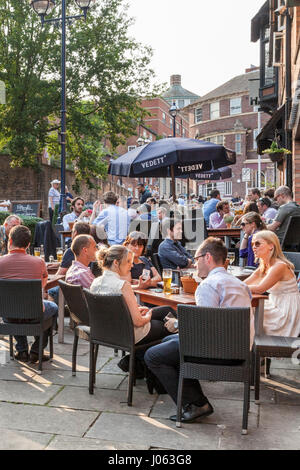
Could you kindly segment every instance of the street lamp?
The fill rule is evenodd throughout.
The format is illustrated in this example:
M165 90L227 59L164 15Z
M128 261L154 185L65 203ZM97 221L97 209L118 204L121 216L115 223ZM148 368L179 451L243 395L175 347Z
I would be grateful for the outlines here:
M62 14L61 18L57 18L45 19L45 17L52 12L56 4L56 0L29 0L29 2L34 11L40 16L42 24L47 23L52 23L56 25L61 25L61 32L62 36L61 45L61 137L60 141L61 147L61 192L59 209L59 213L66 211L65 177L66 167L66 163L65 159L66 153L66 23L70 24L71 21L83 18L86 20L88 10L95 2L95 0L75 0L78 6L83 12L83 14L70 16L66 16L66 0L61 0L62 10Z
M176 135L176 117L179 110L174 102L172 106L170 107L169 112L169 113L173 119L173 136L175 139ZM173 200L175 204L176 196L175 177L174 169L174 165L172 165L170 166L171 172L172 192Z

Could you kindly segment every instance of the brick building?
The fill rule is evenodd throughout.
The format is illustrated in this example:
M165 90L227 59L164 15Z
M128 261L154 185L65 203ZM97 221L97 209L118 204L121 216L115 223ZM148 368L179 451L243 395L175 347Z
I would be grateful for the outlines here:
M209 141L223 145L228 148L236 151L237 157L237 162L232 168L233 175L231 179L214 183L205 183L193 182L193 191L206 197L212 189L216 188L220 190L222 197L229 198L236 192L242 197L250 187L258 186L258 159L256 141L259 126L265 125L270 117L265 113L259 113L257 107L250 104L249 95L249 85L250 81L258 80L259 71L254 68L247 70L245 74L235 77L204 96L184 109L189 112L190 130L190 137ZM273 184L274 176L274 164L265 158L261 158L261 188ZM251 180L248 184L242 181L242 168L250 168Z
M174 102L178 109L182 109L192 103L198 100L201 97L183 88L181 84L181 75L172 75L170 78L170 87L162 96L171 106Z
M300 73L300 0L269 0L264 3L251 22L251 38L252 42L260 41L260 62L261 70L258 91L258 98L259 106L271 114L271 119L263 128L257 139L259 149L263 150L269 147L272 141L276 140L279 146L291 150L292 155L284 158L277 166L277 184L286 184L293 190L295 199L299 204L300 200Z

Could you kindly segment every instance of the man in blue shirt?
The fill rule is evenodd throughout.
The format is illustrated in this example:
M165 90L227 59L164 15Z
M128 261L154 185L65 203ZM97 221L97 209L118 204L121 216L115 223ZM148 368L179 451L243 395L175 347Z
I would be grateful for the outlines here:
M104 203L106 204L106 208L100 212L100 214L95 218L96 215L95 212L97 206L94 204L94 209L91 218L90 223L97 225L99 224L103 226L107 235L108 241L111 246L116 244L121 245L125 240L127 236L130 219L127 211L123 208L116 205L118 200L118 196L112 191L109 191L104 194Z
M159 245L158 255L159 255L160 262L163 268L167 269L188 268L192 266L193 262L193 258L181 244L179 240L183 239L182 238L182 224L180 220L174 219L165 219L162 223L162 233L164 238L166 235L166 239Z
M212 190L210 194L210 199L205 202L203 206L203 214L206 224L207 227L209 227L209 219L211 214L215 212L216 212L216 207L218 203L221 199L219 190Z
M248 286L233 276L225 270L224 265L227 255L227 250L223 242L219 239L209 237L201 244L196 253L195 258L199 277L205 278L198 287L195 294L196 304L200 306L215 307L251 307L251 294ZM148 367L157 377L176 404L179 379L179 368L180 364L178 335L168 336L161 344L149 348L145 354L144 359ZM192 422L199 418L207 416L213 413L213 408L204 394L198 380L185 379L183 390L183 407L182 422ZM177 319L172 318L167 321L165 325L170 332L175 332L178 327ZM171 421L176 421L176 415L170 417ZM252 339L254 334L252 327Z

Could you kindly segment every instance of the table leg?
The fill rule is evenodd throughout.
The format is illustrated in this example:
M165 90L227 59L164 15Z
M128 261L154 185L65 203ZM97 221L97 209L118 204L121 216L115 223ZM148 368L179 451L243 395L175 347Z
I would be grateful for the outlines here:
M65 301L64 296L61 288L59 288L58 310L58 342L60 343L64 343L64 319Z
M224 239L225 244L227 249L229 249L231 245L230 244L231 237L227 236L225 236Z
M255 334L257 335L261 335L263 334L263 330L264 312L264 299L260 299L259 298L257 307L255 309Z

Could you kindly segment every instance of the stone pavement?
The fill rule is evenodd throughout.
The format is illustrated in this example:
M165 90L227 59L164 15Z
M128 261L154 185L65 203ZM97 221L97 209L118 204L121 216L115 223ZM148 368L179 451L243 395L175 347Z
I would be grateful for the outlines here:
M255 404L252 390L248 434L242 437L241 432L243 400L243 384L204 382L202 387L215 409L215 413L200 423L186 424L179 429L167 418L175 412L175 406L168 396L149 395L143 380L138 381L134 391L132 408L126 405L127 376L116 366L119 358L115 358L111 349L101 347L99 353L95 394L89 396L88 381L89 347L84 341L79 343L77 362L77 374L74 378L71 373L72 333L66 325L65 344L57 344L57 335L54 339L54 360L50 363L45 363L42 375L37 374L37 367L9 360L8 345L6 339L0 340L0 363L7 362L0 366L0 449L95 450L139 450L154 449L187 450L263 449L300 450L300 366L292 364L290 360L272 360L271 379L262 379L260 406Z

